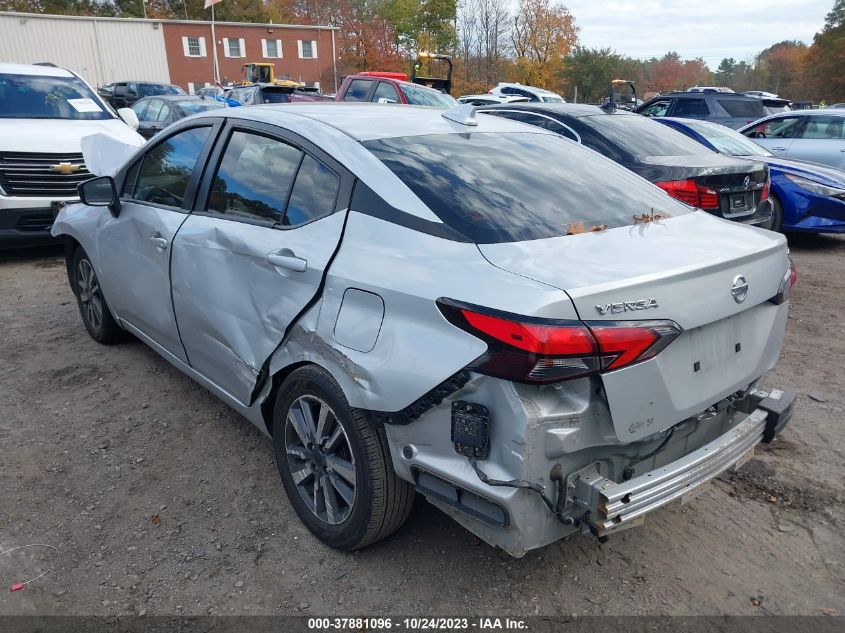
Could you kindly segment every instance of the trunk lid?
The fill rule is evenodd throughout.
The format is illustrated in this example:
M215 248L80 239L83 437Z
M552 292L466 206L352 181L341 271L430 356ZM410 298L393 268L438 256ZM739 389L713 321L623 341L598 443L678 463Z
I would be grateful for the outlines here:
M702 410L754 381L774 365L780 352L788 305L776 306L768 301L777 293L788 264L786 242L782 235L723 221L700 211L663 221L528 242L478 245L483 255L497 267L556 287L568 293L582 321L673 320L684 332L653 359L601 375L619 439L633 441L661 431ZM741 302L732 289L742 285L740 277L748 284ZM530 314L554 319L554 314Z

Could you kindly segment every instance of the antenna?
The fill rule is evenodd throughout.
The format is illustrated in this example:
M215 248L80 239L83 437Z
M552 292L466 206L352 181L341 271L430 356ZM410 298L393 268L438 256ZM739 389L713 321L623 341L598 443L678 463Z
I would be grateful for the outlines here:
M446 111L442 113L442 117L449 120L463 125L472 126L477 126L478 122L476 118L476 106L469 104L463 104Z

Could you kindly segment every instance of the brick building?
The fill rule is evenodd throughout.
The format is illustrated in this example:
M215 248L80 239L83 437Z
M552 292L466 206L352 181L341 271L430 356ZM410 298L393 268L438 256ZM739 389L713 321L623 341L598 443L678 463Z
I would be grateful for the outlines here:
M92 84L132 80L172 83L192 91L214 80L214 55L211 22L202 21L166 20L43 15L0 11L0 61L18 63L51 62L79 73ZM287 76L330 92L337 88L335 27L294 25L217 22L215 26L216 48L220 77L223 81L238 82L243 76L243 64L250 62L273 62L277 76Z

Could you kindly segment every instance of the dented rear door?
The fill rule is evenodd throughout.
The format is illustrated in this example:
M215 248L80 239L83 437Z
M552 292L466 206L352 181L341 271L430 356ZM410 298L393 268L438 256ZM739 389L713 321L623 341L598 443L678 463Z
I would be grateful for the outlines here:
M352 179L332 161L307 144L263 126L235 125L225 134L213 156L196 206L182 227L174 244L171 276L174 308L182 342L192 367L243 404L250 402L263 366L301 313L317 299L326 269L338 247L342 234Z

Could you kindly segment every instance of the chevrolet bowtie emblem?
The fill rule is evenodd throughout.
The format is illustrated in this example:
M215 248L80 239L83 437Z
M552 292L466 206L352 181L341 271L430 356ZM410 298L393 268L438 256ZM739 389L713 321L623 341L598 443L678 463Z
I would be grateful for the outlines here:
M81 169L81 165L75 164L68 162L62 162L57 164L49 166L51 171L65 175L71 174L76 172Z

